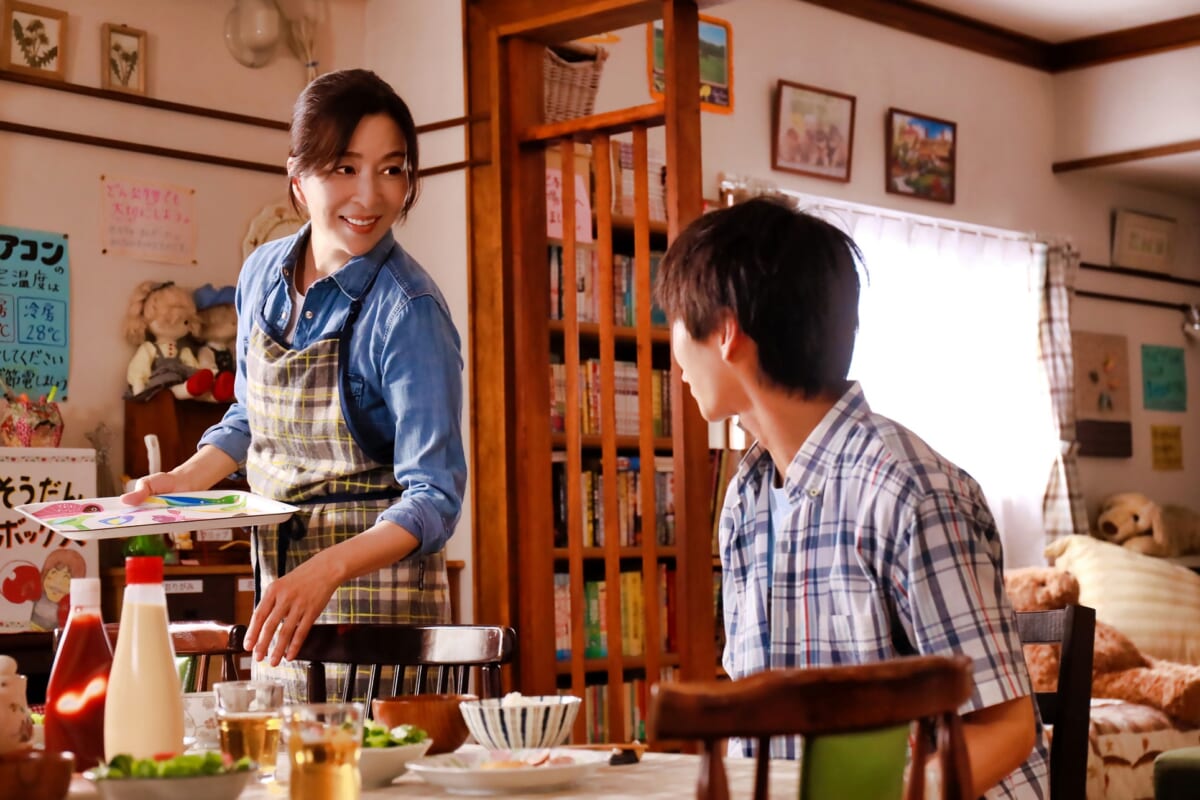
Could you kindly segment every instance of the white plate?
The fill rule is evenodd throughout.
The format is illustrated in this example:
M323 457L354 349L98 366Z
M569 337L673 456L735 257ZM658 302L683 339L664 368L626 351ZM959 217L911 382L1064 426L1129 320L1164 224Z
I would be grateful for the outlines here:
M416 744L387 747L361 747L359 767L363 789L380 788L391 783L405 772L408 764L425 755L432 744L432 739L428 738Z
M492 757L487 751L481 749L446 754L422 758L408 763L408 770L427 782L441 787L452 793L481 795L531 790L549 790L573 784L609 760L610 754L583 750L550 749L551 756L570 756L575 762L571 764L502 769L484 769L479 766ZM521 751L513 751L513 759L519 760Z
M169 778L133 778L92 780L101 800L233 800L241 794L252 774L249 770L208 776ZM90 772L84 775L90 778Z
M137 535L181 532L276 523L287 520L298 508L244 491L230 490L211 490L155 495L139 506L124 505L118 497L73 500L19 505L14 509L37 523L67 538L79 541L129 537Z

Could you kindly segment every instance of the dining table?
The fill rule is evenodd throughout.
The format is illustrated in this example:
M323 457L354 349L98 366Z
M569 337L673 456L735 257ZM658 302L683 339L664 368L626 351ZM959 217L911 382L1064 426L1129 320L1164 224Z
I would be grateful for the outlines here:
M642 800L646 798L686 798L695 796L701 761L700 755L664 752L645 752L638 763L600 766L577 783L548 791L504 791L491 795L506 800L569 798L607 798L611 800ZM400 798L462 797L438 786L433 786L409 771L384 788L363 790L361 800L396 800ZM769 773L769 797L798 797L798 762L772 761ZM747 797L753 794L755 760L751 758L725 758L731 797ZM282 782L249 785L239 796L239 800L282 800L288 797L288 787ZM87 780L77 776L71 787L69 800L93 800L99 797L95 787Z

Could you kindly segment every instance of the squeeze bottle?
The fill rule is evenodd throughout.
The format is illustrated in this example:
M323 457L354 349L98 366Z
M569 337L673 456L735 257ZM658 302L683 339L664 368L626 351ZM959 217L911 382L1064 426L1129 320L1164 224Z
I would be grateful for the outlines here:
M161 557L126 557L126 586L104 717L104 740L107 761L119 754L128 754L137 759L171 756L183 753L183 704L181 688L168 627L168 617L163 581L163 561Z
M59 644L48 683L44 727L46 750L54 752L72 752L75 757L75 770L80 772L104 761L104 719L109 677L113 660L112 649L104 628L100 610L100 582L98 578L72 578L70 582L70 613Z

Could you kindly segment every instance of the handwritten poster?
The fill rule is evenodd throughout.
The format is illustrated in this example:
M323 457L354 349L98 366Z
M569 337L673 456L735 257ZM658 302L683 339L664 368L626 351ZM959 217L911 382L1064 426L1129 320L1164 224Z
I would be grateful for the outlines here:
M1151 425L1152 465L1153 470L1172 471L1179 471L1183 469L1183 452L1181 426L1161 425Z
M1150 345L1142 345L1142 362L1144 407L1148 410L1173 411L1186 412L1186 376L1184 360L1184 349L1177 347Z
M69 314L69 264L67 235L63 234L0 226L0 377L15 394L24 393L35 399L47 394L57 385L56 400L66 400L69 350L68 330Z
M31 503L94 497L96 476L95 451L91 449L45 448L0 448L0 633L31 630L50 630L65 621L70 577L98 576L98 545L94 542L83 544L67 539L29 520L14 510L15 506Z
M103 253L148 261L181 264L194 264L197 236L193 189L175 185L101 175Z
M563 184L562 169L549 166L546 171L547 233L548 238L561 240L563 236ZM588 242L593 241L590 196L584 176L576 172L575 177L575 232L577 242Z
M1079 331L1072 331L1075 376L1074 381L1077 424L1076 429L1080 455L1097 457L1126 458L1132 455L1131 395L1127 340L1125 336Z

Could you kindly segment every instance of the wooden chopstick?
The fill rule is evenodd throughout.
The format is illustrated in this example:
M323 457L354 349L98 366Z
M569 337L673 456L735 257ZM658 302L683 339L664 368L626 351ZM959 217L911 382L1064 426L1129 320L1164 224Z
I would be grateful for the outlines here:
M604 743L563 745L562 747L568 749L577 749L607 751L615 750L619 750L623 751L632 750L640 757L647 749L647 745L641 742L634 741L626 743Z

